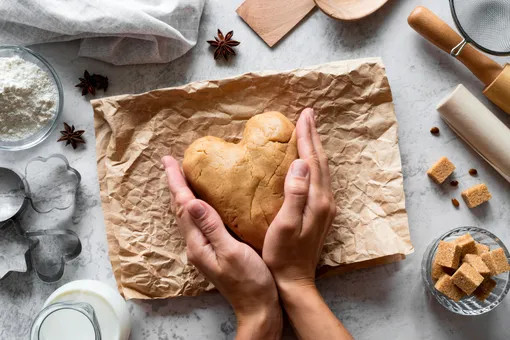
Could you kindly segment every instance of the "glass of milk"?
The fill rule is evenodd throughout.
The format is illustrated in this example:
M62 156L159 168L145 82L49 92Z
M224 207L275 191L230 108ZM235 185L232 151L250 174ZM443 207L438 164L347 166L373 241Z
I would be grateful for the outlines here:
M31 332L31 340L61 340L65 339L86 340L102 340L99 324L93 308L89 303L79 303L63 302L50 305L41 311L33 324Z
M31 340L128 340L130 331L129 314L126 303L119 293L103 283L92 280L79 280L68 283L56 290L46 301L43 309L36 318L33 323L31 331Z

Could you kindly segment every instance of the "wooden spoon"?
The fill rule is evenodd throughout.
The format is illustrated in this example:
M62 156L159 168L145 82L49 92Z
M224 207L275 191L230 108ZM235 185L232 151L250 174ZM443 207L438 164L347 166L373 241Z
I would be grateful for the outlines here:
M274 45L294 27L317 5L328 15L334 18L342 20L355 20L360 19L373 13L385 4L388 0L247 0L236 10L239 16L271 47Z
M390 0L315 0L315 2L322 11L328 15L334 18L346 21L358 20L367 16L373 13L383 6L383 5Z

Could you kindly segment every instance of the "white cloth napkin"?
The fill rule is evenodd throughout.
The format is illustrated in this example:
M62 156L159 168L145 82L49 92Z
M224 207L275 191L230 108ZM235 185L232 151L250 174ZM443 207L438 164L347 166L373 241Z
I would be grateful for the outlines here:
M82 39L78 55L97 59L118 65L154 63L165 63L177 58L184 54L196 44L199 24L205 0L30 0L0 0L0 44L31 45L29 44Z

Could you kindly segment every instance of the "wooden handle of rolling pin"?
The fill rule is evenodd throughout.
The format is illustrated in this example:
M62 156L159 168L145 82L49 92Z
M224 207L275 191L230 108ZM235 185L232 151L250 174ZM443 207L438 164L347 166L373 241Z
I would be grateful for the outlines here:
M427 8L419 6L412 12L408 18L408 22L411 27L421 35L439 48L448 53L464 39L447 24ZM463 49L457 59L463 63L476 77L486 85L491 84L494 80L502 71L503 67L468 44Z

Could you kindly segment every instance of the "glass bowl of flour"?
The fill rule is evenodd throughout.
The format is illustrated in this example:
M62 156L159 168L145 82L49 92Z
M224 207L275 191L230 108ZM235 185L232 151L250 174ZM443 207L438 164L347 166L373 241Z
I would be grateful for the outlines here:
M20 46L0 46L0 150L21 150L30 148L40 143L49 136L54 129L63 107L63 92L60 80L54 69L42 56L31 50Z

